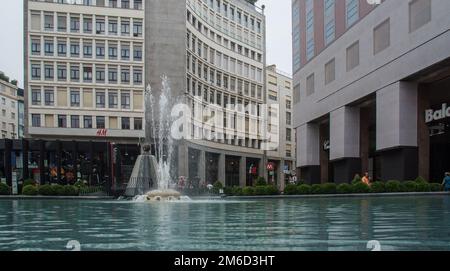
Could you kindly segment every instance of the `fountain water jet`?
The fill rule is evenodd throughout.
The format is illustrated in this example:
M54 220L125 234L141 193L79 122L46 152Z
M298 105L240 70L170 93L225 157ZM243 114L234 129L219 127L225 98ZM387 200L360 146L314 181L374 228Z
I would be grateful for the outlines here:
M132 197L140 201L169 201L178 200L182 197L179 192L169 189L170 180L172 180L171 172L173 168L172 162L173 158L174 143L170 133L171 126L172 122L170 109L172 105L170 100L171 94L168 78L164 75L162 78L162 89L157 103L149 84L146 89L144 95L144 105L145 137L143 147L143 153L138 157L126 190L125 196ZM151 144L154 143L156 156L151 154ZM155 113L155 108L158 109L158 117Z

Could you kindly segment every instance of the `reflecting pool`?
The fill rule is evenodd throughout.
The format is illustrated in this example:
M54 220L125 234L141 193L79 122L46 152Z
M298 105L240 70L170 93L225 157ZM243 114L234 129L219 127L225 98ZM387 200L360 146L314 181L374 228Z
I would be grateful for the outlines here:
M293 250L335 251L342 250L367 250L367 242L374 239L380 242L382 250L450 250L450 196L422 196L417 197L345 198L259 200L251 201L203 201L164 203L140 203L115 201L9 200L0 200L0 250L66 250L67 243L73 239L81 243L81 250L168 250L172 251L205 250L229 250L233 251L272 250L280 251Z

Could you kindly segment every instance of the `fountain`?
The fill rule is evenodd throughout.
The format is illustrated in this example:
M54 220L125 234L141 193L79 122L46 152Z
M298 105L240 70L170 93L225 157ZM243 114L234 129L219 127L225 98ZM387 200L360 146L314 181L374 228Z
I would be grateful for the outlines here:
M174 143L170 135L171 123L171 104L169 98L171 94L168 78L165 76L162 77L162 89L157 103L149 84L144 93L144 105L145 137L142 150L142 154L137 158L130 180L126 189L125 196L133 198L138 201L166 201L181 200L181 195L179 192L169 189L169 183L172 178L171 174ZM151 143L154 143L156 156L151 154ZM158 117L154 111L156 106L158 110ZM167 146L166 150L163 146Z

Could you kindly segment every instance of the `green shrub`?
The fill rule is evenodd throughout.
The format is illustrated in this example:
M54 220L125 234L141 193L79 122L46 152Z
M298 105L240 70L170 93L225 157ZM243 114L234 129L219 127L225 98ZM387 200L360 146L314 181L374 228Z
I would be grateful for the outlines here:
M243 194L243 190L242 188L238 186L234 186L233 188L232 186L231 193L234 196L242 196Z
M338 185L336 189L337 193L340 194L348 194L352 193L353 189L352 191L352 186L349 184L344 183L339 185Z
M356 174L358 175L355 175L354 179L352 181L353 186L354 184L361 183L362 181L362 177L361 179L360 175Z
M58 184L56 185L52 185L51 187L52 191L52 195L57 196L63 196L64 194L64 186Z
M299 186L298 185L297 192L300 195L307 195L312 193L312 187L310 185L304 184Z
M418 183L414 181L406 181L401 184L401 191L404 192L416 192L418 188Z
M33 180L25 180L23 183L23 187L25 187L31 185L35 186L36 184L37 183Z
M39 195L48 196L54 195L53 194L53 190L50 185L45 184L47 185L42 185L38 187L38 191Z
M358 183L354 183L352 186L352 192L355 193L370 193L371 189L370 188L367 184L360 182Z
M38 190L36 186L32 185L28 185L24 186L22 190L22 194L28 196L34 196L38 195Z
M322 194L322 185L320 184L313 184L311 187L311 194Z
M284 194L287 195L296 195L298 191L297 190L298 186L296 185L290 184L286 186L284 190Z
M377 181L379 182L375 182L371 184L371 189L372 193L385 193L386 191L385 183L383 182Z
M86 187L87 186L85 181L80 180L78 181L73 185L79 188L82 187Z
M429 192L431 191L431 187L429 183L427 182L420 182L416 183L416 190L414 191L419 192Z
M337 187L335 183L327 183L320 185L322 186L321 189L322 194L336 194L337 190Z
M63 189L65 197L66 196L78 196L79 192L78 188L75 186L68 185L63 187L65 188Z
M266 195L267 195L267 191L266 186L256 186L254 189L254 194L259 196Z
M223 189L223 184L219 181L218 181L214 183L213 186L213 191L215 194L219 194L221 189Z
M443 187L442 184L436 183L430 183L430 190L433 192L438 192L443 191Z
M251 196L255 195L255 189L252 187L244 187L242 190L242 194L245 196Z
M401 192L401 184L400 182L395 180L390 180L392 181L388 181L385 185L385 188L386 192L391 193Z
M417 183L423 183L423 182L427 183L427 181L422 177L420 176L416 178L415 181Z
M0 195L9 195L11 194L11 190L9 186L3 183L0 183Z
M269 185L265 187L266 193L266 195L277 195L279 194L279 190L278 190L277 186L271 185Z
M266 186L267 184L267 183L264 177L258 177L256 181L255 186Z

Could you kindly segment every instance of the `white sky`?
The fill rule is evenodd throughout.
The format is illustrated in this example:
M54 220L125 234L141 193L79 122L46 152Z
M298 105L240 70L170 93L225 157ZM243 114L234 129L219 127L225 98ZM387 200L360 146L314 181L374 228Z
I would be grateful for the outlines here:
M0 47L0 70L12 79L17 79L19 82L19 86L23 87L23 0L1 0L2 4L0 11L0 24L2 28ZM267 30L267 65L276 64L280 70L290 73L292 72L292 62L291 58L292 54L291 45L291 0L259 0L257 4L260 6L264 4L266 6Z

